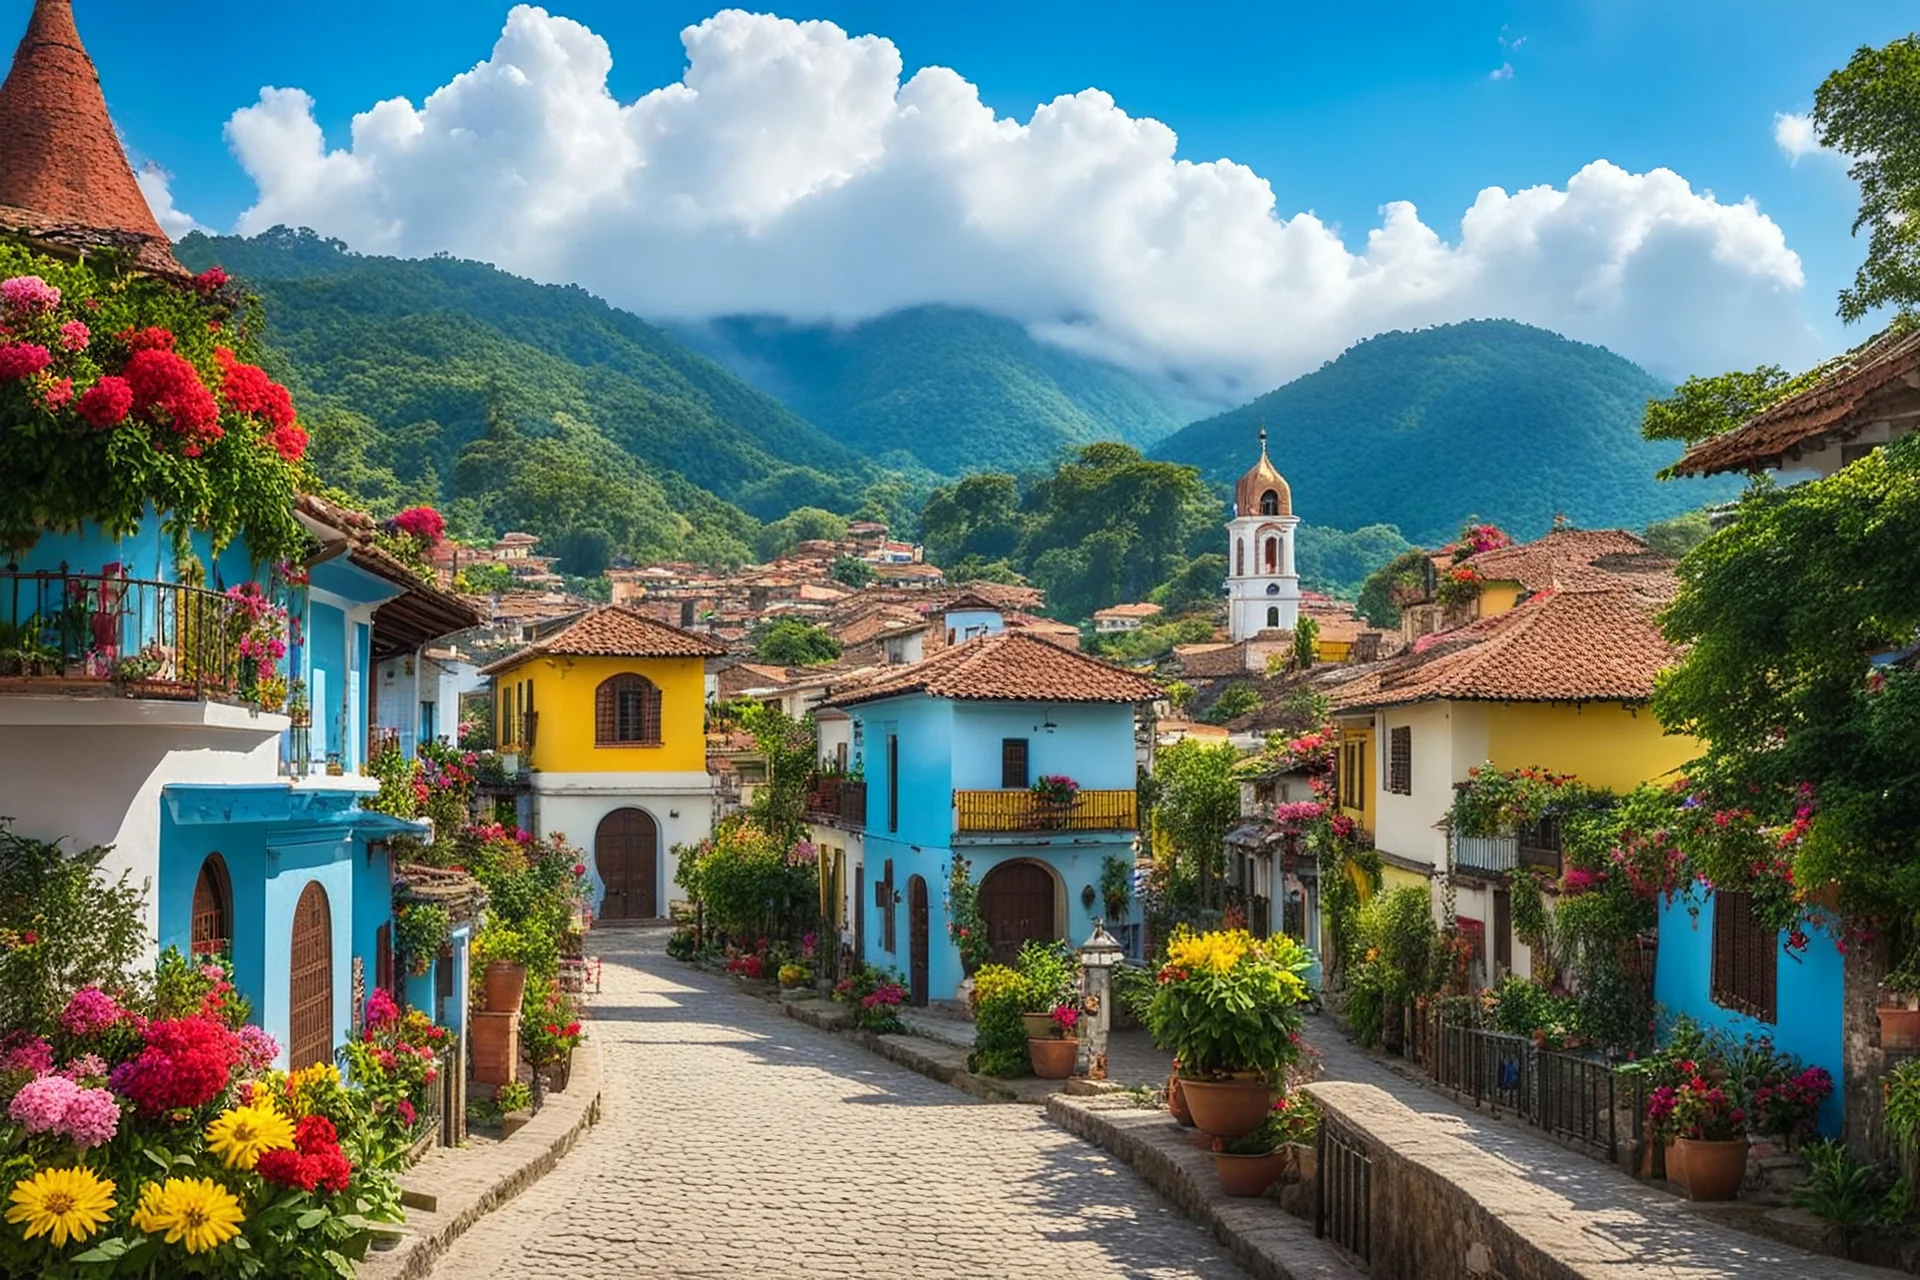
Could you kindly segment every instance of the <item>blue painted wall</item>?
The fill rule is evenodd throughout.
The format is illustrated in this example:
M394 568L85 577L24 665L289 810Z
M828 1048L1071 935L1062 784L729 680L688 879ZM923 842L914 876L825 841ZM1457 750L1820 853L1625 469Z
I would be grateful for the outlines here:
M1788 955L1783 946L1777 948L1776 1024L1770 1024L1717 1004L1711 998L1712 944L1715 899L1709 894L1695 919L1684 899L1661 904L1654 998L1667 1019L1684 1013L1703 1026L1733 1036L1768 1035L1779 1050L1795 1055L1809 1065L1824 1067L1835 1080L1835 1091L1819 1113L1822 1133L1838 1135L1844 1114L1839 1086L1843 1073L1842 992L1843 960L1830 933L1818 925L1809 928L1810 944L1798 955Z
M952 703L952 745L933 744L935 750L951 749L953 789L998 789L1001 784L1001 745L1004 738L1027 738L1030 780L1042 775L1065 774L1089 790L1131 790L1136 784L1133 708L1124 704L1052 704L967 701ZM1049 720L1055 727L1049 732L1044 726Z
M316 767L324 764L329 753L340 751L344 766L346 759L340 728L348 684L347 678L346 621L344 612L335 606L314 601L310 606L308 627L309 683L313 711L312 754Z
M943 625L951 635L951 643L960 643L983 634L997 634L1004 630L1004 617L999 611L962 609L950 611L943 615Z
M853 714L864 726L869 838L893 839L903 844L944 847L953 831L952 792L954 785L950 752L954 707L946 700L916 696L883 700L853 709ZM889 832L889 785L887 740L890 733L899 736L899 830ZM896 883L904 885L904 876L896 872Z

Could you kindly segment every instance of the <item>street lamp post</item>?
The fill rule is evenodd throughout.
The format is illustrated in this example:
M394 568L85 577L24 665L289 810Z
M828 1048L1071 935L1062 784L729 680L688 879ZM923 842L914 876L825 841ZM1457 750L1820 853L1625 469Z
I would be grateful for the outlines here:
M1110 1018L1109 1006L1112 971L1124 956L1124 949L1104 928L1104 921L1096 920L1091 934L1080 948L1085 1007L1089 1025L1084 1040L1088 1057L1086 1079L1107 1080L1107 1047Z

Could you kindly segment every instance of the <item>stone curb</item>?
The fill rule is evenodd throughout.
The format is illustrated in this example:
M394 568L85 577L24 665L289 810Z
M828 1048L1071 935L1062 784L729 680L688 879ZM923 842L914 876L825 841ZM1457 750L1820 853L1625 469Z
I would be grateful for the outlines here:
M1311 1224L1296 1218L1268 1199L1227 1197L1219 1191L1211 1154L1194 1145L1190 1132L1177 1127L1167 1113L1119 1107L1109 1102L1055 1095L1046 1101L1045 1117L1056 1126L1111 1153L1132 1168L1163 1197L1209 1228L1238 1264L1260 1280L1359 1280L1365 1274L1329 1244L1315 1236Z
M435 1210L409 1210L406 1236L395 1250L370 1254L358 1269L359 1280L426 1280L439 1258L481 1218L505 1204L549 1172L601 1115L604 1066L597 1039L588 1039L585 1053L576 1050L570 1086L565 1092L547 1094L542 1110L514 1135L486 1153L441 1147L402 1181L403 1190L416 1190L438 1197ZM499 1170L487 1177L480 1168L462 1169L466 1163L489 1165Z

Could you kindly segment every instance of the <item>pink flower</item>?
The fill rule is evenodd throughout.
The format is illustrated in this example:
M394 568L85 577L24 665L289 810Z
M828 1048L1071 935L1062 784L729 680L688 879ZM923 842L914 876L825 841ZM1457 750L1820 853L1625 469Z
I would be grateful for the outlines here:
M25 1073L39 1076L53 1070L53 1053L51 1047L46 1041L23 1032L17 1032L0 1042L0 1073Z
M416 1123L416 1112L414 1106L409 1100L402 1098L396 1103L396 1111L403 1123L410 1128Z
M391 995L383 989L376 989L368 999L366 1011L366 1024L369 1030L391 1026L399 1020L399 1009Z
M64 377L49 383L43 395L44 402L49 410L57 411L66 407L74 398L72 378Z
M72 1035L81 1038L89 1037L116 1025L127 1017L127 1012L111 997L97 987L88 987L76 992L71 998L59 1018L62 1028Z
M89 327L83 321L71 320L62 325L59 330L59 343L64 350L71 352L81 352L88 348L91 336Z
M123 378L111 375L103 377L81 395L78 406L80 416L97 429L106 429L116 426L125 420L134 403L131 385Z
M37 275L14 276L0 283L0 303L16 317L27 318L48 313L56 309L61 301L61 291Z
M67 1137L83 1150L103 1143L114 1137L120 1115L118 1104L107 1090L83 1088L65 1076L47 1075L30 1082L16 1094L9 1107L8 1115L30 1133L56 1133Z
M0 345L0 380L8 381L25 379L41 372L51 363L52 356L47 348L35 343L17 342Z
M70 1060L60 1074L76 1082L92 1079L105 1079L109 1073L109 1067L105 1060L96 1054L88 1053Z
M255 1072L268 1070L279 1056L280 1048L273 1036L262 1028L251 1023L240 1028L237 1034L240 1045L243 1068Z
M82 1150L103 1144L115 1136L120 1116L119 1104L107 1089L82 1088L69 1103L59 1129Z

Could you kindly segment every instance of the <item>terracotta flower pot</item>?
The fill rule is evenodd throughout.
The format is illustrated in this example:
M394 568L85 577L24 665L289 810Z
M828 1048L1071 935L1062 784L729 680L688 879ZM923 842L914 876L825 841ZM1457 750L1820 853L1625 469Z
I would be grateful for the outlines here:
M1047 1039L1052 1037L1054 1024L1050 1013L1022 1013L1021 1017L1025 1027L1026 1034L1029 1039Z
M488 1012L476 1011L470 1015L471 1021L468 1038L468 1046L472 1062L471 1079L476 1083L500 1085L514 1081L519 1058L518 1013Z
M489 962L484 970L484 994L487 1011L495 1013L518 1013L524 996L526 981L526 966L517 963Z
M1167 1087L1167 1100L1170 1113L1180 1126L1186 1128L1195 1128L1195 1123L1186 1102L1183 1087L1176 1070L1169 1075Z
M1664 1160L1665 1176L1667 1180L1683 1187L1686 1185L1684 1153L1676 1141L1669 1141L1664 1144Z
M1035 1075L1040 1078L1062 1080L1070 1077L1076 1064L1079 1046L1078 1039L1030 1038L1028 1042L1029 1053Z
M1181 1079L1182 1091L1195 1124L1201 1131L1215 1137L1230 1140L1243 1136L1259 1128L1268 1116L1274 1092L1266 1083L1257 1080L1201 1081Z
M1287 1149L1283 1147L1263 1155L1238 1155L1221 1152L1214 1153L1217 1174L1223 1194L1238 1197L1258 1197L1284 1175L1291 1158Z
M1881 1006L1876 1011L1881 1027L1881 1049L1888 1051L1907 1051L1920 1050L1920 1010L1901 1007Z
M1746 1138L1722 1141L1713 1141L1682 1138L1674 1144L1680 1149L1688 1198L1697 1201L1723 1201L1736 1199L1745 1175L1749 1144Z

